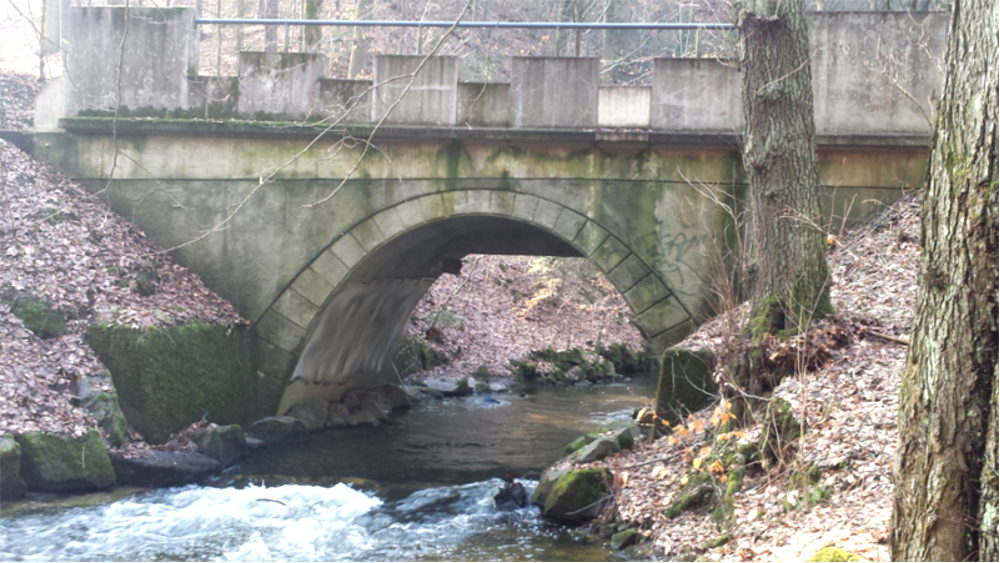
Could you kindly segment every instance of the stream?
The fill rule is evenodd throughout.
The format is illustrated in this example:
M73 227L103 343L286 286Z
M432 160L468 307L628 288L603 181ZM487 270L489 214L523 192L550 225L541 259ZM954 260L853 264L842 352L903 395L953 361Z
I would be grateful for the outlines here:
M298 561L504 560L605 561L617 556L601 541L543 521L536 507L506 512L495 509L492 499L507 472L533 488L541 471L562 456L565 445L584 433L628 416L634 407L651 404L657 381L650 373L625 382L588 387L544 388L518 395L475 396L423 402L383 426L313 433L306 440L269 447L254 453L201 485L152 490L116 489L98 494L4 505L0 523L0 561L74 560L155 561L165 560Z

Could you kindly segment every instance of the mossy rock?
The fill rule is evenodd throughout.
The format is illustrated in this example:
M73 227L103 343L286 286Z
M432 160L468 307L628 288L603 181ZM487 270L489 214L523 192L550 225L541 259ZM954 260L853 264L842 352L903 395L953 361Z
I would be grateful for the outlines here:
M626 375L649 370L655 366L657 359L653 354L646 350L634 351L626 343L614 343L609 345L598 344L595 348L595 353L611 362L615 372L621 374Z
M28 296L19 295L3 299L11 307L11 312L23 322L26 328L40 338L45 339L51 339L60 337L66 333L67 328L65 318L50 307L46 301Z
M449 361L445 354L432 348L421 339L417 337L407 337L398 351L393 355L392 364L402 377L423 371L429 370L442 365L447 365Z
M695 351L677 348L669 348L664 351L661 361L660 374L657 390L656 410L658 417L670 420L677 419L672 413L696 411L710 402L718 391L718 387L714 381L715 359L714 355L708 348Z
M36 432L17 435L15 438L22 449L21 460L21 476L32 490L47 491L78 491L100 489L111 486L116 480L107 448L96 429L91 429L86 435L79 438L67 438L54 433Z
M852 553L842 549L831 546L827 546L820 549L807 561L812 562L856 562L865 561L864 559Z
M608 498L608 484L612 482L612 474L601 467L582 470L551 470L544 473L532 495L531 502L541 508L543 516L564 524L578 524L593 519L602 513Z
M635 544L638 539L638 530L633 528L616 533L611 537L610 542L611 547L616 550L622 550Z
M250 332L243 329L230 330L224 326L209 325L196 321L189 324L165 329L134 329L123 326L96 324L89 327L85 338L112 375L121 408L131 426L149 442L162 444L173 433L205 417L208 421L223 425L242 422L250 406L254 380L250 357Z
M21 447L11 436L0 436L0 501L9 501L23 498L28 486L20 476Z
M784 461L786 454L789 450L787 446L796 440L801 436L801 426L790 404L785 400L779 397L772 397L768 402L761 428L761 433L757 449L770 461Z
M575 455L575 463L583 464L601 460L623 451L616 439L607 437L600 437L591 442L579 450Z
M716 501L715 489L712 485L710 476L704 473L698 473L689 479L676 496L674 500L664 513L667 518L672 519L679 517L683 512L702 507L712 507Z
M82 402L82 406L87 409L105 432L109 443L113 446L118 447L125 443L128 438L128 422L119 405L116 393L106 392L100 392Z

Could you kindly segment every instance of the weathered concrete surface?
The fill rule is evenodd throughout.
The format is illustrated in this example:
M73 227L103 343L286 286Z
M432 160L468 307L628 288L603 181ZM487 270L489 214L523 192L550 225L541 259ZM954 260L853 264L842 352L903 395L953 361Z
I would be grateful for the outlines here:
M930 132L936 103L943 84L941 63L949 15L941 12L829 12L821 15L811 14L809 20L816 128L819 134L839 134L917 132Z
M598 93L600 60L595 58L515 57L512 62L512 72L509 99L509 119L513 127L582 128L591 128L597 126Z
M610 128L650 128L651 88L631 87L600 87L598 95L598 126Z
M72 109L112 110L119 104L133 111L163 116L168 112L189 109L189 76L197 75L197 52L193 10L181 8L130 8L130 12L120 7L72 7L67 44L66 72L72 85Z
M320 79L321 117L325 120L346 123L357 123L366 122L370 119L372 108L372 81L365 80Z
M314 120L320 117L321 106L320 79L324 77L328 62L325 56L320 54L263 52L241 52L239 56L239 94L236 106L237 113L261 119L296 120Z
M658 130L740 133L743 127L739 73L734 62L725 62L712 59L655 59L654 64L651 110L651 128Z
M505 127L509 125L508 115L509 95L510 85L505 83L459 83L458 88L459 100L457 122L462 125L471 126L494 127Z
M373 77L375 88L372 109L371 122L378 122L389 113L386 122L396 124L450 126L456 124L458 96L458 59L452 56L427 58L421 56L377 55L375 59Z

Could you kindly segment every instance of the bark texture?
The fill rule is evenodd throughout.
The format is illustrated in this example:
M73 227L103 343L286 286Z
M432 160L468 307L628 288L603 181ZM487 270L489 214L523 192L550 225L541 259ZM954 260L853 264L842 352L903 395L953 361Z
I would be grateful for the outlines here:
M808 32L802 3L770 0L748 0L738 5L737 26L739 35L743 109L746 123L743 157L750 181L751 214L749 239L751 244L746 271L756 323L752 327L757 335L794 327L832 312L829 299L829 273L826 257L826 235L820 228L819 190Z
M935 130L922 209L920 284L914 329L901 385L898 450L896 455L891 551L894 560L930 561L997 560L996 400L998 345L998 212L997 207L998 107L998 39L997 0L954 0L946 56L946 77Z
M354 27L353 40L350 55L348 74L350 79L357 79L364 72L368 65L369 41L366 37L364 28ZM358 0L357 7L356 20L370 20L373 7L373 0Z

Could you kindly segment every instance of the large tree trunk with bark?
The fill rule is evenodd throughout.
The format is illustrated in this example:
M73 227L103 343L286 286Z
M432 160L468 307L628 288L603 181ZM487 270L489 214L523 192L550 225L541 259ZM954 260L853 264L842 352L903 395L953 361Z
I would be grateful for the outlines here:
M742 99L745 122L743 160L750 179L751 214L749 227L750 255L747 260L746 276L751 292L755 336L798 327L832 312L829 297L829 272L826 257L826 235L821 229L818 176L808 31L802 3L770 0L748 0L739 5L737 21L740 43L740 67L742 79Z
M349 79L356 79L367 69L369 49L369 41L366 37L366 32L363 28L355 27L354 30L353 41L351 49L348 73ZM356 20L365 20L370 19L373 7L373 0L358 0L357 7Z
M891 546L893 560L932 561L997 560L997 493L998 261L998 64L997 0L954 0L945 65L947 72L934 135L922 211L920 285L914 328L901 386Z
M756 359L764 335L799 329L805 330L810 322L831 312L825 235L820 228L818 165L816 150L808 32L802 2L783 2L775 0L747 0L737 5L737 29L739 34L743 108L745 121L743 160L750 179L750 223L748 229L749 250L744 259L743 281L750 290L751 321L742 343L727 360L733 385L740 390L733 412L741 421L748 422L755 400L779 382L785 374L767 372Z
M279 0L259 0L258 12L263 19L278 19ZM277 27L272 25L265 26L265 51L270 52L274 52L278 50Z
M303 30L304 50L307 52L319 52L322 41L323 28L320 26L305 26ZM315 20L319 19L323 4L323 0L304 0L304 15L305 19Z

